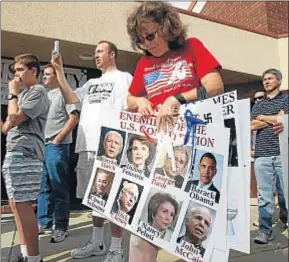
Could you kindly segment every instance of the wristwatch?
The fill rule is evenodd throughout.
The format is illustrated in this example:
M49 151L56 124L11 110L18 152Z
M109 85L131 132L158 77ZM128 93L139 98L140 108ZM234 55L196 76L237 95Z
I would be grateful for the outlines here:
M9 93L7 99L10 100L14 99L18 99L18 95L15 95L10 93L10 95Z
M188 103L187 102L187 101L184 96L180 93L181 94L174 95L174 96L178 101L181 105Z

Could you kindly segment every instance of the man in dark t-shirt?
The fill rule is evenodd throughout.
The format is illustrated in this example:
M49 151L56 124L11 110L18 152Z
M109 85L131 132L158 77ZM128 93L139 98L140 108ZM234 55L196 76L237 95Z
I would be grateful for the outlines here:
M280 155L280 148L278 134L274 130L274 126L277 122L278 115L288 114L288 96L280 92L280 88L282 79L282 75L280 71L275 69L268 69L262 74L264 88L266 92L266 98L253 106L251 116L251 130L256 131L255 150L254 158L255 158L254 168L257 182L259 211L259 233L254 242L258 244L266 244L273 239L272 234L272 219L274 211L274 188L276 187L280 209L280 219L286 228L287 224L287 220L288 212L285 204L282 165Z

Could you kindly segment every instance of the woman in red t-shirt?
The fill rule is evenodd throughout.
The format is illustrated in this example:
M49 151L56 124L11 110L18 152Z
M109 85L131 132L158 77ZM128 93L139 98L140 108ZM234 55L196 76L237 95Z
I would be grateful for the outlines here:
M186 39L186 31L181 22L178 12L173 9L168 3L160 2L147 2L140 5L129 17L127 23L127 28L133 48L143 50L145 54L139 61L134 76L134 78L129 90L129 94L127 99L129 109L136 110L143 115L153 114L158 105L162 105L158 114L158 118L160 126L167 123L172 124L172 115L175 109L188 101L193 101L198 99L197 87L202 85L206 90L209 96L217 95L223 92L223 83L218 70L222 67L219 63L197 38L192 38Z
M210 97L223 93L223 83L218 70L222 67L219 63L197 38L192 38L186 39L186 30L183 26L178 13L168 3L162 2L144 2L129 17L127 23L127 28L131 41L132 47L136 50L140 49L144 51L145 55L139 60L129 92L127 99L129 109L137 111L143 115L154 115L157 109L158 128L166 130L168 124L171 129L173 126L173 115L179 107L189 101L193 101L199 98L197 87L203 86ZM130 262L141 261L151 262L156 260L157 254L157 248L138 237L132 235L130 247Z

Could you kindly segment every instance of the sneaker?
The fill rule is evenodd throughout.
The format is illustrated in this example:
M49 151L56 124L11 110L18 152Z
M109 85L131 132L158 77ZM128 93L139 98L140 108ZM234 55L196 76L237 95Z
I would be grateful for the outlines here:
M68 232L65 230L55 229L52 234L50 241L52 243L58 243L64 241L68 235Z
M280 225L281 229L285 230L288 229L288 222L284 223L284 222L280 220Z
M19 255L15 260L12 261L15 262L28 262L28 257L25 257L25 258L21 255L23 254ZM42 258L40 261L41 262L43 262Z
M53 231L52 227L43 227L40 225L38 225L38 234L41 235L47 234L51 234Z
M125 262L124 256L122 255L124 254L116 251L109 251L106 256L101 262Z
M253 226L258 227L259 227L259 222L257 220L253 222ZM272 221L272 225L274 225L278 223L276 221Z
M259 227L259 222L258 221L254 221L253 224L254 226Z
M266 233L259 232L257 237L254 239L254 243L259 244L267 244L268 242L273 240L274 238L272 234L270 235L264 234Z
M93 245L92 240L92 239L85 245L77 249L72 250L71 254L72 258L78 259L85 258L92 256L100 256L106 254L106 248L104 244L102 246L96 247Z
M23 257L21 253L20 255L17 255L19 256L12 261L13 262L25 262L26 258Z

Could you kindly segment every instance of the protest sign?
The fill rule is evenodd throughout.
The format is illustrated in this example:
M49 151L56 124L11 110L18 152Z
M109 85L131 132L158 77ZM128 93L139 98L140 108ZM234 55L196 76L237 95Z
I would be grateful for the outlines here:
M284 127L284 131L279 134L280 152L281 160L282 162L283 176L284 193L286 204L287 210L288 208L288 115L284 115L282 116L278 116L278 121L282 122Z
M91 178L84 198L83 203L100 213L113 222L154 244L174 254L187 261L209 261L216 237L220 231L226 231L226 219L222 229L219 225L222 221L223 206L227 203L227 174L229 139L229 130L222 125L211 124L197 126L195 137L191 136L188 144L184 145L184 139L186 135L186 124L183 116L178 118L173 131L169 134L173 144L173 150L161 143L163 139L157 135L156 118L142 118L137 114L126 112L117 113L110 109L105 109L106 115L101 124L100 142L97 146L97 155ZM199 118L212 123L218 123L222 122L220 107L210 102L192 106L192 112L198 112ZM199 242L193 242L189 233L194 228L193 217L196 213L205 222L206 228L199 233L200 237ZM170 214L168 220L164 221L159 217L160 205ZM202 188L200 184L209 179L208 185ZM105 179L104 186L98 186L97 182ZM149 143L148 134L156 143ZM205 174L202 169L206 169Z
M237 101L237 91L233 91L231 92L222 94L222 95L211 98L213 102L222 105L224 122L225 126L230 128L230 144L228 168L228 191L227 216L228 220L227 229L227 238L230 248L243 252L248 253L250 252L250 227L249 223L250 219L250 103L249 99ZM221 249L225 247L222 241L218 241L217 248Z
M237 203L238 208L238 212L236 216L232 221L234 228L235 234L228 234L228 239L230 248L242 252L249 254L250 252L250 196L251 162L251 158L250 154L251 148L250 116L250 99L243 99L238 101L239 113L239 122L242 123L242 128L240 134L240 145L241 157L242 161L238 167L229 167L228 172L228 181L230 181L230 177L234 177L231 181L231 185L227 186L233 190L228 192L228 206L233 206L233 202Z
M228 245L225 251L217 249L218 248L214 248L212 253L211 255L210 262L225 262L229 260L229 251L230 249Z
M230 248L246 253L250 253L250 167L250 99L244 99L237 101L239 110L239 122L242 123L242 132L237 132L240 136L241 143L240 144L242 156L242 162L239 167L228 167L228 183L227 200L228 198L227 207L227 236L228 246L215 245L210 262L228 261L228 257Z
M226 251L228 239L230 244L239 241L238 239L244 239L244 235L245 231L243 229L242 219L245 219L245 215L244 211L245 207L243 199L245 198L246 193L242 176L243 168L241 141L240 117L239 106L237 98L237 91L234 91L226 93L199 102L202 103L212 101L215 105L220 105L222 112L222 121L224 121L224 126L230 128L229 154L228 161L228 182L231 184L228 184L228 202L223 208L227 210L227 214L223 213L223 223L229 219L228 226L229 231L223 231L225 236L220 235L218 241L215 246L215 248ZM235 187L236 183L239 187Z
M239 115L239 110L237 100L237 90L230 92L226 93L204 100L206 102L211 100L213 103L221 106L222 114L225 127L230 128L230 136L228 164L229 167L235 166L239 166L242 161L241 148L240 143L241 145L240 131L241 133Z

